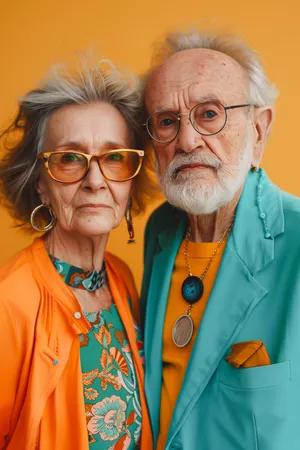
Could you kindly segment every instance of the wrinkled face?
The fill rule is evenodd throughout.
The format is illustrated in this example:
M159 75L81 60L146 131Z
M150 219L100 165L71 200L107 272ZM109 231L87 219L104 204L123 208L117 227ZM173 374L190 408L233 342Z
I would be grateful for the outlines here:
M214 118L214 105L230 106L249 103L248 92L248 81L243 68L231 58L219 52L203 49L184 50L173 55L152 73L146 90L145 101L149 115L157 112L180 113L180 130L177 136L172 142L163 144L152 140L156 156L157 174L164 192L169 202L192 214L212 213L230 201L242 186L253 161L256 134L251 118L253 114L253 107L232 109L227 111L227 121L225 126L219 133L208 136L201 135L194 129L189 120L189 112L196 104L203 103L206 107L199 109L198 119L201 126L210 128L209 121ZM168 135L167 128L173 125L169 115L162 114L159 124L162 128L162 136Z
M131 181L119 182L108 181L102 175L97 161L93 158L88 174L80 181L69 184L62 184L52 179L43 166L38 187L41 200L44 204L51 205L57 218L57 226L68 232L90 237L108 233L119 225L124 215L130 194L131 186ZM75 150L90 154L99 155L107 150L119 148L129 148L132 144L128 128L124 118L114 106L103 102L86 105L72 105L61 108L53 114L49 120L45 140L43 151L48 152L64 149Z

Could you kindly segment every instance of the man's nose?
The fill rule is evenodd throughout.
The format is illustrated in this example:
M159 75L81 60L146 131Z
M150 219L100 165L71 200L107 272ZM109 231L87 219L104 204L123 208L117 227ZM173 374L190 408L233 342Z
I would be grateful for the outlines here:
M205 143L201 134L196 131L193 127L191 123L190 117L188 113L181 113L179 116L179 132L177 138L177 148L184 152L189 153L193 151L199 147L204 147Z

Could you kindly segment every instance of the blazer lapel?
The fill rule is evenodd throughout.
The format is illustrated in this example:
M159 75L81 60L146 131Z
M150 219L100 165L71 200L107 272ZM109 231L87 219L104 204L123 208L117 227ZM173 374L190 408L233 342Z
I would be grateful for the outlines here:
M234 228L226 247L214 286L201 323L188 365L183 384L174 411L167 444L172 440L190 411L209 382L222 359L225 355L254 308L264 297L267 293L265 287L259 284L254 275L274 259L274 237L283 232L283 218L280 191L266 179L264 190L260 190L261 202L259 212L256 203L256 189L259 174L250 174L246 183L237 210ZM260 217L263 209L264 215Z
M169 440L175 435L187 415L199 398L231 344L256 305L267 293L266 289L257 283L243 264L228 242L216 281L203 317L187 368L184 380L174 411L169 434Z
M161 388L162 372L162 339L165 313L168 297L174 263L185 229L184 221L180 220L175 229L162 231L159 236L159 247L154 259L148 293L148 299L151 299L151 305L148 301L146 312L145 321L145 346L146 374L145 387L153 430L154 442L156 441L159 429L159 419Z

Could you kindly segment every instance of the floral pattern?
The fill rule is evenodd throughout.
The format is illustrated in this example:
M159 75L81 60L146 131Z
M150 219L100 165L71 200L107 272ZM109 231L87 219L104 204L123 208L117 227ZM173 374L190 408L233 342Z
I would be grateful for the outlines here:
M139 448L142 421L141 408L137 380L131 351L125 330L115 305L112 305L110 309L99 312L85 313L86 318L92 326L88 334L79 336L80 345L83 388L88 436L91 450L131 450ZM137 344L140 356L143 360L143 347L140 330L136 325Z
M122 398L115 396L110 397L112 398L107 398L100 402L99 402L92 406L91 411L93 415L91 419L88 424L88 430L93 434L99 433L101 438L105 441L108 440L112 441L119 437L123 427L126 418L126 414L125 414L127 406L125 402L120 399Z
M53 256L48 253L49 257L58 273L66 284L72 287L84 290L85 289L92 292L98 289L107 284L106 265L104 261L101 271L91 271L79 268L72 265Z

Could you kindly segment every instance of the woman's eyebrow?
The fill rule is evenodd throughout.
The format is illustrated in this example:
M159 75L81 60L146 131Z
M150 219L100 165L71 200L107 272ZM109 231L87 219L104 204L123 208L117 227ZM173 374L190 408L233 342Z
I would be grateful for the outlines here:
M71 149L84 151L88 146L88 144L86 143L81 142L77 141L69 141L64 143L63 143L56 147L58 149L65 148L69 148ZM99 149L103 148L108 149L106 148L112 149L119 148L117 149L123 148L127 148L127 146L121 143L115 141L107 140L105 141L99 142L99 143L95 145L95 149Z

